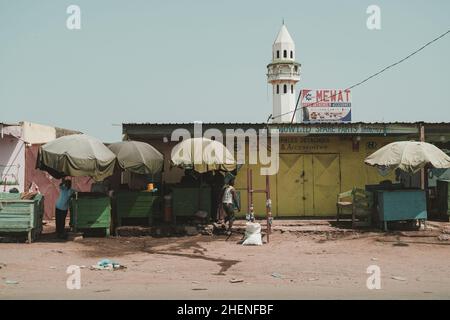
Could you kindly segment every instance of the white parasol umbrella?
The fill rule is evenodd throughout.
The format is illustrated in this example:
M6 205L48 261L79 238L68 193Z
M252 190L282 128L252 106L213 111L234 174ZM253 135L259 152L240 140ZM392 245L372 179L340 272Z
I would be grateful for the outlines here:
M368 165L374 166L382 170L392 170L398 168L409 173L414 173L426 166L424 165L431 164L434 168L443 169L450 168L450 157L434 145L425 142L407 141L400 141L391 143L381 148L366 158L364 162Z
M223 171L228 172L236 169L236 163L232 154L222 143L205 138L190 138L182 141L173 147L171 155L171 161L172 165L188 169L192 169L200 173L204 173L210 171Z

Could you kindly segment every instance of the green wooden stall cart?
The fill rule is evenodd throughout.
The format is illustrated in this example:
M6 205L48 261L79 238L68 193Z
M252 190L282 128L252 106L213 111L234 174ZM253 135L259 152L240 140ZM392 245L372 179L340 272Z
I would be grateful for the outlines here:
M177 186L172 188L173 214L175 218L182 217L192 217L195 213L199 211L203 211L207 212L209 219L211 216L211 187L207 186L195 187L191 187Z
M74 231L94 229L104 229L106 236L110 236L111 226L111 204L110 197L101 193L77 193L75 197L71 199L70 208L71 225Z
M161 213L161 209L160 196L154 192L142 191L119 191L116 197L117 225L119 227L123 225L123 219L134 218L147 219L149 227L151 226L155 217Z
M427 208L425 191L417 189L405 189L401 190L380 190L377 195L378 199L378 203L377 207L379 220L382 224L386 232L388 229L388 222L393 221L407 221L415 223L418 220L422 225L427 219Z
M29 244L30 243L38 238L42 231L42 223L44 211L44 197L40 194L36 194L31 200L25 200L21 199L21 195L17 193L0 193L0 233L26 233Z

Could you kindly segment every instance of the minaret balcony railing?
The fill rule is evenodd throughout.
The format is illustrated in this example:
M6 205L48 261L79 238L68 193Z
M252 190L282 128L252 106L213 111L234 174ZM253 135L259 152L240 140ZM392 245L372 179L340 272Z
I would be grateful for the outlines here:
M300 73L299 71L297 72L281 72L269 73L268 72L267 77L269 81L284 80L294 80L299 81L300 79Z

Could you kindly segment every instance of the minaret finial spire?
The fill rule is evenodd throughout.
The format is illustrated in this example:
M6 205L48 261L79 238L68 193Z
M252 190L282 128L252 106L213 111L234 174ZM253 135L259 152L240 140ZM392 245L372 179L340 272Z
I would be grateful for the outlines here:
M283 17L282 20L282 25L285 25L285 21Z

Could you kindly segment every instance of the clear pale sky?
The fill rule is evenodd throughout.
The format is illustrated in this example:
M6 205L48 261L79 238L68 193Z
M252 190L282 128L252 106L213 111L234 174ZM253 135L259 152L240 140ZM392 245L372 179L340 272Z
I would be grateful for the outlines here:
M302 65L302 79L296 88L345 88L408 54L450 28L450 0L416 1L403 0L389 1L364 0L274 1L213 1L83 0L0 0L0 121L13 122L25 120L79 130L109 142L121 139L121 127L112 125L124 122L191 122L197 120L208 122L264 122L272 111L272 104L266 80L266 66L271 58L271 47L284 18L288 29L296 44L297 59ZM450 36L447 36L401 65L353 90L353 121L450 121ZM371 31L366 28L366 9L371 3L381 7L381 31ZM70 31L66 28L67 8L71 3L81 7L81 30Z

